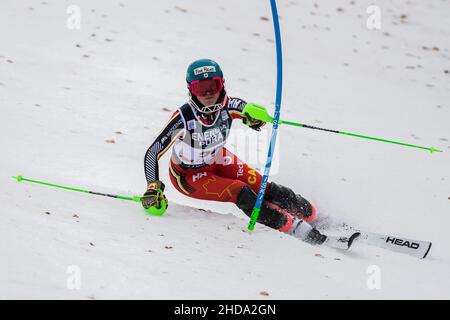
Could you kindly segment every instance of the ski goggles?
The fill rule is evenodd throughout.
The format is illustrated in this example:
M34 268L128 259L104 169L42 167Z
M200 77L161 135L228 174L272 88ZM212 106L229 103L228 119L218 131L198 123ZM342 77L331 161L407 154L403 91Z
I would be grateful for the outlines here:
M201 96L214 95L218 93L222 90L223 86L223 81L221 77L220 76L216 76L211 78L192 81L189 85L189 89L191 93L197 96Z

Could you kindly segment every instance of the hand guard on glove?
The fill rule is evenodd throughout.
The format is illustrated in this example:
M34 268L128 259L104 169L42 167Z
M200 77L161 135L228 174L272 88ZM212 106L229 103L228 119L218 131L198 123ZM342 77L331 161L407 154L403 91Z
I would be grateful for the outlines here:
M160 215L164 214L164 213L167 208L167 199L164 194L165 184L158 180L149 183L147 191L144 194L141 199L142 206L144 207L145 211L153 215Z
M242 121L243 119L243 123L254 130L259 131L261 130L261 127L265 125L265 122L252 118L248 113L244 113L243 116Z

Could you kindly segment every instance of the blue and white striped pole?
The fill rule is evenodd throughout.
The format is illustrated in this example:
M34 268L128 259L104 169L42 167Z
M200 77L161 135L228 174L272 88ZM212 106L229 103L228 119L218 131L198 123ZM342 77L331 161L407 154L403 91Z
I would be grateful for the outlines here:
M270 0L271 5L274 28L276 44L277 66L277 86L275 108L274 118L271 138L263 177L255 205L253 209L248 229L253 230L259 215L269 176L272 163L273 156L275 149L280 114L282 91L282 52L280 30L279 22L276 4L276 0Z

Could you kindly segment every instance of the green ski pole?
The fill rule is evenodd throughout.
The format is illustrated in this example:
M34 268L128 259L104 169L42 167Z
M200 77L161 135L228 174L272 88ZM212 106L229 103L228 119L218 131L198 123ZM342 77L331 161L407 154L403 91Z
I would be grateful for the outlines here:
M430 151L431 153L436 152L444 152L440 150L433 147L427 147L416 145L390 140L358 134L335 130L317 127L313 126L284 120L280 120L278 124L283 124L311 129L314 129L334 133L350 136L367 139L383 142L395 144L415 148L422 149ZM265 107L252 103L247 103L243 110L243 114L247 113L251 117L258 120L266 122L273 123L273 119L266 111Z
M29 182L43 185L48 186L74 191L92 194L95 195L105 196L114 198L119 199L133 201L137 202L141 202L141 197L134 197L124 196L118 195L108 194L92 191L76 188L59 185L41 181L29 179L24 177L20 175L11 177L19 182L25 181Z

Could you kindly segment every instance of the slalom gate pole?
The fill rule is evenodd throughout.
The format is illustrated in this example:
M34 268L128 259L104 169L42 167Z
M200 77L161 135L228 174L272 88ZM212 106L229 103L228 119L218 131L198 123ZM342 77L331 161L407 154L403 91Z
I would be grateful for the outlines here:
M275 109L272 132L264 173L258 194L256 202L253 209L248 227L249 231L253 231L260 212L260 210L267 185L269 175L276 143L276 139L278 131L278 124L280 115L282 91L282 51L280 31L276 0L270 0L273 20L276 44L277 66L277 85Z

